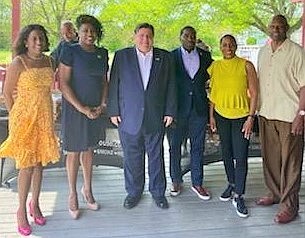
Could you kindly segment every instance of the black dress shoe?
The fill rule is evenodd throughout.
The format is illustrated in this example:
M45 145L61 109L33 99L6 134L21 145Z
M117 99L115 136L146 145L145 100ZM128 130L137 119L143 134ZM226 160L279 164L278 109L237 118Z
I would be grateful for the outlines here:
M123 206L127 209L130 209L136 206L139 202L141 197L140 196L136 197L135 197L128 195L127 195L124 201L124 202Z
M168 209L169 207L167 199L163 196L164 197L158 197L154 198L156 204L159 208L164 209Z

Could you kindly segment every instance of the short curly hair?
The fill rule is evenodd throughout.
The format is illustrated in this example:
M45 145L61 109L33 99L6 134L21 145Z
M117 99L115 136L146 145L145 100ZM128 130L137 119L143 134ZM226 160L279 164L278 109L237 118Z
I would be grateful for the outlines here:
M93 16L84 14L80 15L79 15L76 20L76 25L77 29L80 29L81 25L84 24L91 24L94 28L97 34L97 44L99 45L100 42L103 37L104 33L102 24L101 23L98 19Z
M21 29L21 30L15 42L13 47L14 55L20 55L26 53L28 49L27 48L25 45L25 43L27 40L31 32L36 30L42 32L42 33L45 38L45 42L46 44L44 50L43 48L43 52L45 52L49 51L49 47L50 45L49 40L47 35L48 33L46 29L41 25L37 24L30 24Z

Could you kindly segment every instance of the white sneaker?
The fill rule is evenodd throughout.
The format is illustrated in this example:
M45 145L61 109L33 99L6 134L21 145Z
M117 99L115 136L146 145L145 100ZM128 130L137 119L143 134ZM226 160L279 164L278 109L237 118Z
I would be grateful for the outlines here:
M249 216L248 210L245 204L244 199L243 197L239 195L238 197L234 197L232 201L233 206L236 208L236 213L237 213L239 217L246 218Z
M174 197L178 196L179 195L180 195L182 188L181 184L173 183L170 191L170 195Z

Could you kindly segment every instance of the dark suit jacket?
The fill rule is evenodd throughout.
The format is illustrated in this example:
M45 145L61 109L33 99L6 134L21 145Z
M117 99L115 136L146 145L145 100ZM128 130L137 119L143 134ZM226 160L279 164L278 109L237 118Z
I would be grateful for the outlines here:
M199 48L196 48L198 52L199 56L200 64L199 69L195 75L193 81L189 76L184 66L181 49L180 47L171 52L174 59L175 67L175 77L177 86L178 104L178 120L182 117L188 117L190 112L193 104L199 116L208 116L208 101L207 94L205 88L206 83L209 78L209 74L207 73L207 69L213 61L210 53Z
M165 115L174 117L176 113L176 94L175 81L173 77L173 62L169 52L157 48L153 48L153 57L149 80L146 91L144 89L137 57L136 49L133 47L123 49L116 52L114 58L111 71L109 89L108 108L107 108L109 116L120 116L122 120L119 126L119 129L133 135L138 133L142 125L147 133L159 131L164 128L163 120Z
M69 42L65 41L66 40L61 40L55 49L51 52L50 56L54 59L56 67L58 67L59 63L60 63L60 59L61 53L62 53L64 48L68 46L79 42L75 40L73 40Z

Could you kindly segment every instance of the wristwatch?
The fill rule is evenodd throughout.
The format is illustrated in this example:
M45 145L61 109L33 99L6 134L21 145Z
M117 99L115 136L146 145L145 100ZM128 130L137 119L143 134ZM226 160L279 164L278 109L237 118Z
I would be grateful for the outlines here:
M298 115L303 116L305 116L305 110L299 110Z

